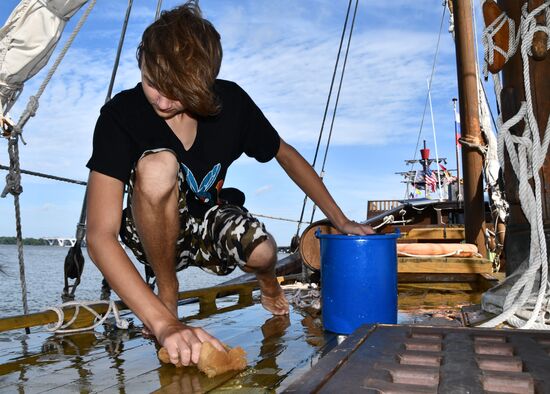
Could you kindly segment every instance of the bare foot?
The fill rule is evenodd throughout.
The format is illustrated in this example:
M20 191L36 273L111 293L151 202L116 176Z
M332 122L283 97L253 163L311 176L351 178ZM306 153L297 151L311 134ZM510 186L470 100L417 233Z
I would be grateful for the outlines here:
M261 302L264 308L275 315L285 315L289 313L289 304L286 298L283 290L275 277L272 277L259 279L261 294Z
M267 296L262 294L261 297L261 302L264 308L275 315L285 315L289 314L289 304L283 292L279 295L274 297Z

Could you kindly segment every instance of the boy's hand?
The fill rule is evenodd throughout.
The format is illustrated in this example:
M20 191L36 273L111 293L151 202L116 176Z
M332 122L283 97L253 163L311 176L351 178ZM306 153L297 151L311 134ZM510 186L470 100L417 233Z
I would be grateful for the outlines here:
M358 223L354 221L348 220L342 226L338 227L339 231L344 234L361 235L367 235L376 233L374 229L370 225L362 224Z
M165 325L154 333L161 346L165 347L170 358L170 362L176 365L181 364L185 366L198 363L202 345L203 342L210 342L213 346L219 350L226 351L221 342L201 328L197 328L188 326L178 321Z

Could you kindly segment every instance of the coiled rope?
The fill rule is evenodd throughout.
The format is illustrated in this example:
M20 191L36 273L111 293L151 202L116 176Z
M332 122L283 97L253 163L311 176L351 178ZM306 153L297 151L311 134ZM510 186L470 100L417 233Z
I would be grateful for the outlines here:
M59 306L46 308L48 310L52 310L58 315L58 322L48 325L47 330L56 334L73 333L87 331L95 329L99 325L103 324L112 312L115 319L116 327L120 329L129 329L129 324L128 320L121 318L116 302L111 300L112 301L69 301ZM91 326L71 329L69 327L77 320L81 308L85 309L90 313L95 316L94 322ZM104 315L102 316L89 306L98 304L103 304L108 305L108 309ZM74 313L71 319L65 323L64 310L65 307L75 307Z
M521 208L531 227L529 258L518 267L518 272L525 271L520 274L508 277L506 281L518 279L511 287L505 298L501 314L481 325L483 327L493 327L506 322L514 327L526 329L550 329L550 320L547 316L550 312L547 251L542 218L542 188L539 172L545 160L550 140L550 116L547 121L543 139L541 142L537 122L533 110L530 82L529 61L534 33L543 30L550 38L550 0L528 13L526 2L522 8L518 36L514 36L514 43L511 34L509 50L505 57L510 58L517 48L517 42L521 41L520 47L523 64L523 75L526 101L522 102L518 113L502 125L502 115L499 115L498 156L503 170L505 163L505 148L508 154L512 168L517 175ZM526 124L521 137L511 133L510 128L522 121ZM544 11L546 17L546 26L538 26L535 17ZM497 32L491 31L486 33L488 37ZM508 22L512 25L512 20L504 15ZM531 178L534 184L534 191L530 183ZM492 60L490 54L485 61ZM534 288L538 278L538 289ZM500 84L495 86L500 90ZM550 47L549 39L547 51Z

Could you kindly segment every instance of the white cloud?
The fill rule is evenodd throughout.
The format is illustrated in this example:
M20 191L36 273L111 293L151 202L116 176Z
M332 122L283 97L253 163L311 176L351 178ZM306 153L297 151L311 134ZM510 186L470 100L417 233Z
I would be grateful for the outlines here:
M260 187L255 190L255 194L258 195L263 194L272 190L273 186L273 185L269 184L271 185L265 185Z

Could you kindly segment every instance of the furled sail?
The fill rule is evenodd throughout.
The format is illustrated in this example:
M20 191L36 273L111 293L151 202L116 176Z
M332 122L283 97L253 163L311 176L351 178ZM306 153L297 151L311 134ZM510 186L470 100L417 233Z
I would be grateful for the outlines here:
M46 65L59 39L68 19L76 13L88 0L23 0L13 11L0 31L0 111L4 113L9 111L23 87L24 82L28 80Z

